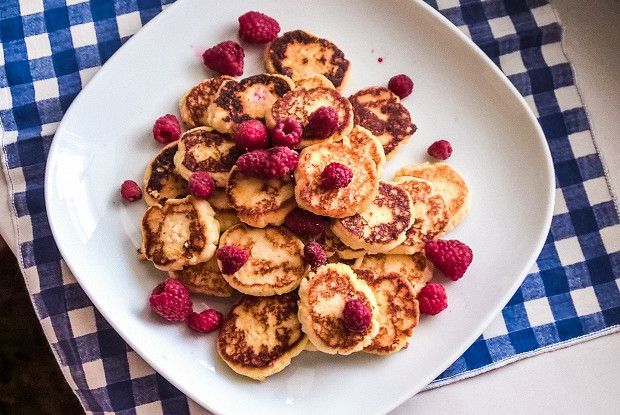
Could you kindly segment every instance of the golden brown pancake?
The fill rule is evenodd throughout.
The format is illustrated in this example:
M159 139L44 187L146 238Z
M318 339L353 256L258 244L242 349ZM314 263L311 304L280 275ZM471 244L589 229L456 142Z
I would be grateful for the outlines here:
M282 370L290 364L292 358L298 355L304 348L307 342L307 337L302 331L297 316L298 311L297 298L297 292L288 294L264 297L243 296L231 309L224 319L217 338L217 351L222 358L235 372L260 381Z
M354 125L352 130L343 142L347 143L353 148L357 149L366 155L374 161L379 175L381 177L383 173L383 168L386 162L386 159L383 147L380 141L366 129L359 125Z
M371 255L367 255L357 260L352 267L356 272L360 270L369 270L378 275L386 275L392 273L397 273L406 277L411 284L416 293L429 281L431 280L433 275L431 264L426 259L423 253L419 252L412 255L379 254Z
M295 191L295 197L298 205L302 208L318 215L339 218L353 215L363 210L371 204L378 192L379 186L379 177L374 162L359 151L339 143L324 143L305 148L300 154L298 165L294 172L296 182ZM321 184L320 176L325 167L333 161L347 166L353 173L352 181L345 187L334 189L325 189Z
M207 110L221 85L226 80L232 80L233 78L227 75L223 75L214 78L210 78L203 81L193 87L184 94L180 100L179 105L181 118L186 127L190 129L199 126L205 126L209 125Z
M195 265L186 266L180 270L169 271L169 276L179 281L191 292L199 293L221 297L228 297L232 295L233 290L223 277L218 266L215 256L205 262L199 263Z
M272 73L279 73L290 77L294 81L318 74L324 75L339 91L343 90L346 84L350 70L350 62L345 58L344 54L335 44L328 40L320 38L303 30L287 31L266 46L264 56L267 70Z
M219 236L219 223L214 218L215 213L208 202L190 195L183 199L168 199L163 206L158 204L149 207L144 214L141 227L143 238L140 252L143 257L152 261L155 267L164 271L181 269L185 266L192 265L209 260L214 255Z
M362 211L354 215L335 220L331 228L335 235L346 245L357 250L365 250L371 253L387 252L403 242L406 237L406 232L411 226L414 220L413 203L411 197L404 189L384 182L380 182L378 194L371 204Z
M151 161L145 171L143 183L144 183L144 199L149 206L156 204L163 204L169 199L183 198L189 194L187 186L187 180L180 176L176 171L173 159L178 147L178 142L174 142L165 146Z
M398 96L384 87L367 87L350 96L349 100L353 108L355 124L360 125L368 130L382 143L387 161L393 156L401 145L406 144L416 129L412 121L409 111L401 104Z
M385 355L396 352L408 346L408 339L412 334L419 321L419 307L415 292L407 279L400 273L378 274L368 270L356 270L358 277L366 282L373 292L377 301L378 317L380 328L370 345L365 347L363 351L374 354Z
M227 282L234 288L243 293L258 296L267 296L286 293L294 290L298 287L301 280L309 271L309 267L304 260L304 243L285 227L252 228L244 224L240 224L232 227L221 235L219 247L232 245L245 250L249 253L249 259L235 274L222 274ZM222 265L218 259L218 265Z
M230 171L235 164L237 159L242 153L236 146L232 136L218 132L208 127L197 127L182 134L178 144L178 150L174 157L174 163L179 174L184 178L188 180L192 173L196 171L205 171L209 172L218 187L225 187L227 182L228 175Z

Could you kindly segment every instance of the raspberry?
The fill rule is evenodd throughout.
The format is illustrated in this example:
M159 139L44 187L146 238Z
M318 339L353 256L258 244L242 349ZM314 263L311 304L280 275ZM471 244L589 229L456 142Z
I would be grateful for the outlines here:
M199 313L193 312L189 315L188 319L188 323L189 327L198 332L203 333L208 333L212 332L216 330L220 327L223 317L221 313L216 310L212 309L208 309Z
M136 182L132 180L126 180L122 183L120 191L122 198L130 202L136 201L142 198L142 190Z
M410 77L404 74L400 74L393 77L389 80L388 85L388 89L398 96L402 99L410 95L412 91L413 87L413 83Z
M346 166L340 163L332 162L325 167L320 176L321 184L325 189L335 189L348 186L351 181L353 177L352 171Z
M201 199L207 199L211 195L215 188L215 183L213 179L209 173L205 171L197 171L192 173L188 181L188 188L191 194Z
M179 281L169 278L154 288L149 299L149 303L152 309L167 320L172 321L184 321L192 312L192 303L190 299L188 290Z
M269 134L264 124L257 120L250 120L242 123L236 131L235 136L236 146L240 149L246 151L250 151L258 149L266 149L269 145Z
M304 250L304 259L312 268L316 268L326 263L327 261L327 256L324 250L320 244L314 241L305 245Z
M213 47L206 50L202 56L204 64L209 68L224 75L239 76L243 74L244 62L244 58L245 56L243 48L235 42L231 41L224 41Z
M435 283L427 283L420 291L417 295L417 299L419 303L419 308L421 313L429 315L433 315L437 314L446 308L447 308L447 296L444 288L442 285Z
M428 242L425 246L425 253L428 260L448 278L455 281L461 278L472 261L473 255L471 248L465 244L457 240L446 240L436 239Z
M304 129L303 133L304 137L307 137L315 139L324 139L330 137L337 130L339 122L336 110L332 107L323 106L315 110L308 118L308 122Z
M429 146L427 151L429 155L439 159L444 160L448 159L452 153L452 148L450 142L446 140L439 140L434 142L431 146Z
M314 240L321 236L325 230L325 223L322 217L310 212L297 207L285 216L285 224L293 233L302 239L307 241Z
M283 120L279 120L271 131L272 140L274 145L279 146L284 146L293 149L295 149L300 142L302 137L302 127L298 120L291 118L287 118Z
M280 146L271 148L267 150L255 150L240 156L236 163L237 168L244 174L251 177L267 180L284 176L291 173L293 169L297 166L298 160L298 154L294 151L286 147Z
M170 143L179 139L181 133L181 129L179 121L174 115L170 114L166 114L155 121L153 128L153 136L155 140L162 144L166 144Z
M267 161L269 154L266 150L259 149L243 154L237 159L236 163L237 169L247 176L259 178L264 178L264 172Z
M279 146L266 150L269 154L265 168L264 174L266 178L275 178L282 177L291 173L298 163L298 153L287 147Z
M250 11L239 17L239 35L242 40L249 43L266 43L276 38L280 29L278 22L274 19L262 13L255 11Z
M220 261L221 267L221 272L224 274L233 274L239 270L246 263L249 258L249 253L245 250L236 246L231 245L227 246L223 246L219 248L216 254L217 259Z
M343 323L346 329L352 332L361 333L365 332L370 325L372 317L371 311L364 303L364 302L358 299L354 299L346 302L343 312Z

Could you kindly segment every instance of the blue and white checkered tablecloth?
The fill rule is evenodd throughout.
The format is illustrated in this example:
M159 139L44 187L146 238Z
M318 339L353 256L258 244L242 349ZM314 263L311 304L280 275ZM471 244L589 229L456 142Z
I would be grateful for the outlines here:
M187 398L157 373L132 351L96 310L64 264L52 237L46 216L43 187L46 156L58 123L76 95L103 63L132 35L173 0L89 0L4 0L0 5L0 115L2 131L2 167L8 181L19 250L19 261L39 319L66 378L88 412L133 414L144 413L182 414L195 412ZM425 0L469 36L499 66L526 99L541 124L550 147L556 173L556 204L551 230L537 262L518 291L482 336L448 369L429 386L435 387L498 367L518 359L608 333L620 329L620 220L569 63L561 47L562 29L553 10L545 0Z

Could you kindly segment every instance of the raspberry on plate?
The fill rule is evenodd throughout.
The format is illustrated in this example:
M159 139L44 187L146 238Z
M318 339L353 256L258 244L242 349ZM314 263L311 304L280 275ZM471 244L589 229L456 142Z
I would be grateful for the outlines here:
M442 285L435 283L427 283L420 291L417 296L417 299L419 303L419 308L421 313L429 315L436 315L447 307L447 296L444 288Z
M298 207L289 212L285 217L285 225L297 236L306 241L317 239L325 232L325 220L320 216Z
M223 75L238 76L243 74L245 54L243 48L235 42L231 41L224 41L213 47L206 50L205 51L202 56L204 64L209 68Z
M343 323L346 329L352 332L362 333L370 326L372 318L371 310L364 304L364 302L358 299L354 299L346 302L343 312Z
M188 188L191 194L201 199L207 199L212 193L215 189L215 183L209 172L203 171L197 171L192 173L188 181Z
M298 163L298 153L287 147L279 146L264 150L255 150L240 156L236 163L237 168L244 174L248 176L266 180L282 177L291 173Z
M269 145L269 133L265 125L260 120L250 120L244 122L240 125L235 133L235 141L238 148L245 151L250 151L260 149L266 149Z
M280 30L280 26L276 20L262 13L255 11L250 11L239 17L239 35L242 40L249 43L266 43L276 38Z
M452 147L449 141L445 140L439 140L434 142L431 146L429 146L427 150L428 154L434 157L442 160L446 160L451 156L452 152Z
M179 121L176 116L170 114L166 114L155 121L153 128L153 136L156 141L162 144L167 144L172 142L178 140L181 134L181 129Z
M332 162L325 167L320 176L321 184L325 189L335 189L345 187L349 185L352 180L353 176L351 169L344 165L336 162Z
M425 254L428 260L449 279L456 281L462 277L471 263L473 258L473 253L470 247L463 243L457 240L446 240L437 239L428 242L425 246Z
M217 259L220 263L220 269L223 274L233 274L239 270L249 260L249 253L245 250L236 246L230 245L226 246L221 246L217 251L216 255Z
M413 87L413 82L410 77L404 74L400 74L391 78L388 83L388 89L398 96L402 99L410 95L412 91Z
M172 278L168 278L154 288L149 299L149 304L153 310L166 319L170 321L184 321L192 312L192 303L189 296L189 292L183 284Z
M320 266L325 264L327 261L327 256L322 246L318 242L313 241L305 245L304 250L304 260L314 269Z
M139 185L135 181L131 180L126 180L122 183L120 191L122 198L130 202L136 201L142 198L142 191Z
M338 128L339 123L337 111L332 107L324 106L317 109L309 115L307 124L304 128L303 135L310 138L317 139L324 139L331 136Z
M204 333L209 333L214 331L218 329L222 323L223 317L222 313L221 313L216 310L212 309L208 309L199 313L193 312L189 315L188 320L188 324L190 328L197 332Z
M284 146L293 149L295 149L302 139L302 127L299 121L293 118L288 118L277 121L277 122L271 131L272 141L275 146Z

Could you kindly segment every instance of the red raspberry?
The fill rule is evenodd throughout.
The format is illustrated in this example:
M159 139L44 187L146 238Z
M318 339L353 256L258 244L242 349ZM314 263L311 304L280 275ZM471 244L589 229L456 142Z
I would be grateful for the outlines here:
M132 180L126 180L122 183L120 191L122 198L130 202L136 201L142 198L142 190L136 182Z
M259 149L243 154L237 159L236 163L237 169L247 176L259 178L264 178L265 167L270 154L265 150Z
M224 41L213 47L206 50L202 56L204 64L209 68L224 75L239 76L243 74L244 62L244 58L245 56L243 48L235 42L231 41Z
M309 264L312 268L316 268L323 265L327 262L327 256L324 250L320 244L314 241L305 245L304 250L304 258L307 264Z
M192 312L192 303L190 299L188 290L179 281L169 278L154 288L149 299L149 303L152 309L167 320L172 321L184 321Z
M257 120L250 120L242 123L235 133L236 146L240 149L246 151L250 151L258 149L266 149L269 145L269 134L267 129L263 123Z
M188 181L188 188L191 194L201 199L207 199L211 195L215 188L215 183L209 172L203 171L197 171L192 173Z
M323 106L315 110L308 118L308 122L304 129L303 133L304 137L316 139L324 139L330 137L337 129L339 124L338 115L335 109L332 107Z
M310 212L297 207L285 216L285 224L293 233L302 239L307 241L316 239L324 233L325 229L325 223L322 217Z
M212 332L216 330L220 327L223 317L221 313L216 310L212 309L208 309L199 313L193 312L189 315L188 319L188 323L189 327L198 332L203 333L208 333Z
M367 330L370 325L372 318L371 310L364 304L364 302L358 299L354 299L346 302L343 312L343 323L346 329L352 332L363 333Z
M179 139L181 133L181 129L179 121L176 116L170 114L166 114L155 121L153 128L153 136L155 140L162 144L166 144L170 143Z
M455 281L461 278L472 261L473 255L471 248L465 244L457 240L446 240L436 239L428 242L425 246L425 253L428 260L448 278Z
M250 11L239 17L239 35L242 40L249 43L266 43L276 38L280 30L280 26L276 20L262 13L255 11Z
M352 171L346 166L340 163L332 162L325 167L320 176L321 184L325 189L335 189L344 187L348 186L351 181L353 177Z
M413 87L413 83L410 77L404 74L400 74L393 77L389 80L388 85L388 89L398 96L402 99L410 95L412 91Z
M295 149L300 142L302 137L302 127L299 121L293 118L287 118L283 120L279 120L271 131L272 141L275 146L284 146L293 149Z
M221 272L224 274L233 274L243 267L249 258L249 253L245 250L236 246L231 245L220 247L217 251L216 256L221 265Z
M431 146L429 146L427 151L429 155L442 160L446 160L451 156L452 152L452 147L449 141L445 140L439 140L434 142Z
M265 168L264 174L266 178L277 178L285 176L291 173L298 164L298 153L287 147L279 146L266 150L269 154Z
M447 296L444 288L442 285L435 283L427 283L420 291L417 295L417 299L419 303L419 309L422 314L433 315L437 314L446 308L447 308Z

